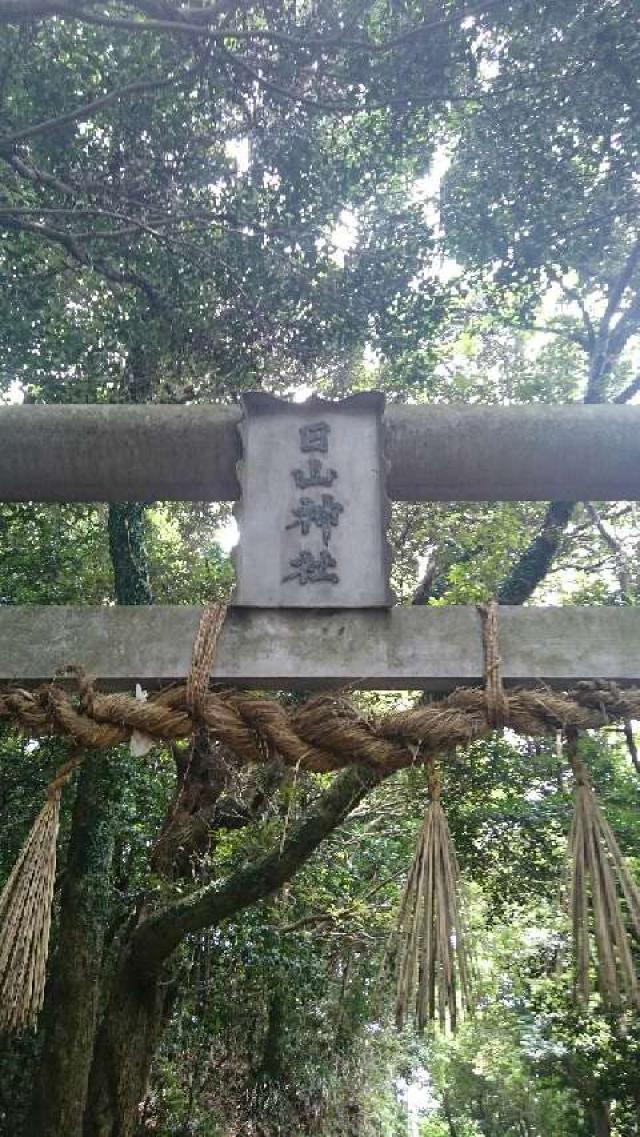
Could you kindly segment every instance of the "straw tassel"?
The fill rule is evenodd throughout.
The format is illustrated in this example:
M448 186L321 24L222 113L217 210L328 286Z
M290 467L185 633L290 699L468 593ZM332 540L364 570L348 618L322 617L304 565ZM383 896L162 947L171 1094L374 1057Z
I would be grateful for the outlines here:
M569 905L574 955L576 1000L583 1006L587 1006L591 995L591 949L593 945L597 984L603 1003L618 1009L626 1003L640 1009L640 986L632 948L631 935L640 943L640 890L628 871L616 839L598 804L585 767L577 754L577 736L572 733L568 738L568 752L575 777L574 814L569 839Z
M414 1016L418 1030L422 1031L429 1021L437 1019L443 1028L448 1024L453 1032L460 1016L471 1009L471 967L461 912L459 870L445 814L440 801L440 783L432 761L428 768L431 797L420 832L416 851L401 901L395 936L396 1016L398 1027L402 1028L409 1017Z
M0 896L0 1030L13 1031L34 1026L43 1003L56 866L56 848L62 790L82 758L76 756L67 762L57 773L48 790L46 802L36 819Z

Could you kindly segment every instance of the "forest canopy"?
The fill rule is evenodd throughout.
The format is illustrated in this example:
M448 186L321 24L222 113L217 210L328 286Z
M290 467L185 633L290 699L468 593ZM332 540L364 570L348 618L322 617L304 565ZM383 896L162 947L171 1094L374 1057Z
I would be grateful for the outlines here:
M233 404L249 389L298 399L312 391L333 399L374 387L400 404L629 404L640 399L640 26L636 0L305 0L240 4L222 0L0 0L0 396L5 404ZM441 755L442 797L459 864L476 972L476 1011L452 1033L393 1026L393 984L383 961L430 790L420 764L381 781L351 768L337 775L309 773L274 760L248 769L203 733L190 746L157 746L142 759L123 746L90 755L63 795L48 984L38 1031L0 1038L0 1133L18 1137L238 1137L307 1134L336 1137L637 1137L640 1114L640 1027L636 1013L612 1013L597 994L576 1005L563 902L574 780L560 736L533 740L498 730L489 738ZM635 502L395 503L391 523L392 583L400 605L477 603L636 606L640 596L640 520ZM231 595L233 527L227 505L123 502L106 505L0 504L0 599L3 604L202 604ZM634 722L581 736L577 746L631 873L640 873L639 759ZM3 884L68 748L58 738L31 740L2 727L0 876ZM415 705L418 692L353 693L361 714ZM203 916L185 932L177 917L192 903ZM288 707L303 693L279 693Z

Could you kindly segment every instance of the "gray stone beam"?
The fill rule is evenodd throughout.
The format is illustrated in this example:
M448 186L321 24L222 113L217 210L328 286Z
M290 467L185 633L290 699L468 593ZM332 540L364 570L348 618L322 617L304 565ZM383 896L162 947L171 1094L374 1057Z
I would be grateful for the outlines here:
M221 637L212 677L220 683L247 687L324 689L344 685L358 688L446 690L461 684L479 683L483 677L480 619L474 606L445 608L395 608L390 610L308 611L231 609ZM0 682L30 685L51 680L59 668L79 663L106 688L153 687L184 679L189 669L191 649L202 609L184 606L75 608L0 606ZM584 679L609 679L625 684L640 684L640 608L506 608L499 610L500 643L505 681L510 684L529 684L539 681L562 687Z
M640 497L640 406L389 406L384 417L389 463L388 489L390 498L403 501L584 500L633 500ZM0 407L0 501L233 500L238 494L235 465L239 455L238 408L211 406L105 406L65 405Z

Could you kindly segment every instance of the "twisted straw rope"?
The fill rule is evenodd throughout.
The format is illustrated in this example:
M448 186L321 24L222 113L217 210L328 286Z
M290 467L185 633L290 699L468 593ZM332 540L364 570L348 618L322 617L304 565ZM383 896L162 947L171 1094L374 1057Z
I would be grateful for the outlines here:
M505 726L507 710L502 677L502 663L499 646L498 629L498 601L492 600L486 604L477 604L482 623L482 635L484 662L485 694L488 721L496 730Z
M599 728L617 720L640 718L640 688L621 689L608 681L584 682L566 694L546 688L522 689L506 693L502 685L498 630L498 606L494 601L477 607L481 616L486 688L459 688L440 701L377 717L366 717L344 697L328 695L313 698L301 707L287 708L272 699L237 691L215 693L207 690L216 645L224 622L226 605L214 603L205 611L194 645L192 667L186 684L167 689L143 701L122 693L107 694L96 691L82 669L72 665L65 672L76 679L76 694L54 683L33 691L16 688L0 694L0 719L33 736L58 735L85 749L100 749L127 742L136 730L160 743L190 737L200 728L231 749L245 763L258 763L278 754L287 764L314 771L332 771L356 762L389 773L416 763L415 743L420 743L420 763L445 749L472 742L505 725L526 736Z
M214 602L207 606L200 621L193 647L191 668L186 683L186 701L194 720L194 727L200 718L209 683L218 641L226 617L227 605L220 602Z
M366 717L343 697L326 695L312 699L299 708L286 708L272 699L236 691L202 694L197 721L216 739L232 749L243 763L258 763L277 753L288 764L315 771L330 771L358 762L390 773L415 763L415 743L421 743L419 761L458 744L464 745L489 734L495 727L494 713L482 688L459 688L438 702L376 717ZM58 735L83 748L104 748L129 741L133 730L142 731L160 744L191 736L195 725L186 685L165 690L143 702L123 693L106 694L95 691L80 668L68 668L78 684L77 696L54 684L32 691L17 688L0 695L0 719L33 736ZM582 682L567 694L545 688L516 690L503 695L501 721L520 734L531 736L551 734L557 731L597 729L616 721L640 718L640 688L619 689L613 682Z

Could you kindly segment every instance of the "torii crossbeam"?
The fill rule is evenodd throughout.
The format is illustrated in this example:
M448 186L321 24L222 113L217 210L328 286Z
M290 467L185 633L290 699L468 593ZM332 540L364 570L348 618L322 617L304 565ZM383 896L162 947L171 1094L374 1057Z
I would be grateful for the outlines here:
M391 406L384 415L389 496L397 500L632 500L640 497L640 407L450 407ZM7 501L236 500L240 409L215 407L23 406L0 409L0 499ZM212 678L220 683L267 688L324 688L336 686L441 690L482 681L482 650L479 621L475 608L314 609L312 598L307 608L232 608L221 639ZM184 607L118 608L8 607L0 608L0 682L33 684L51 679L59 667L80 663L105 687L155 686L185 678L201 609ZM607 679L626 684L640 684L640 610L634 608L503 608L500 621L504 679L507 684L545 683L565 687L584 679Z

